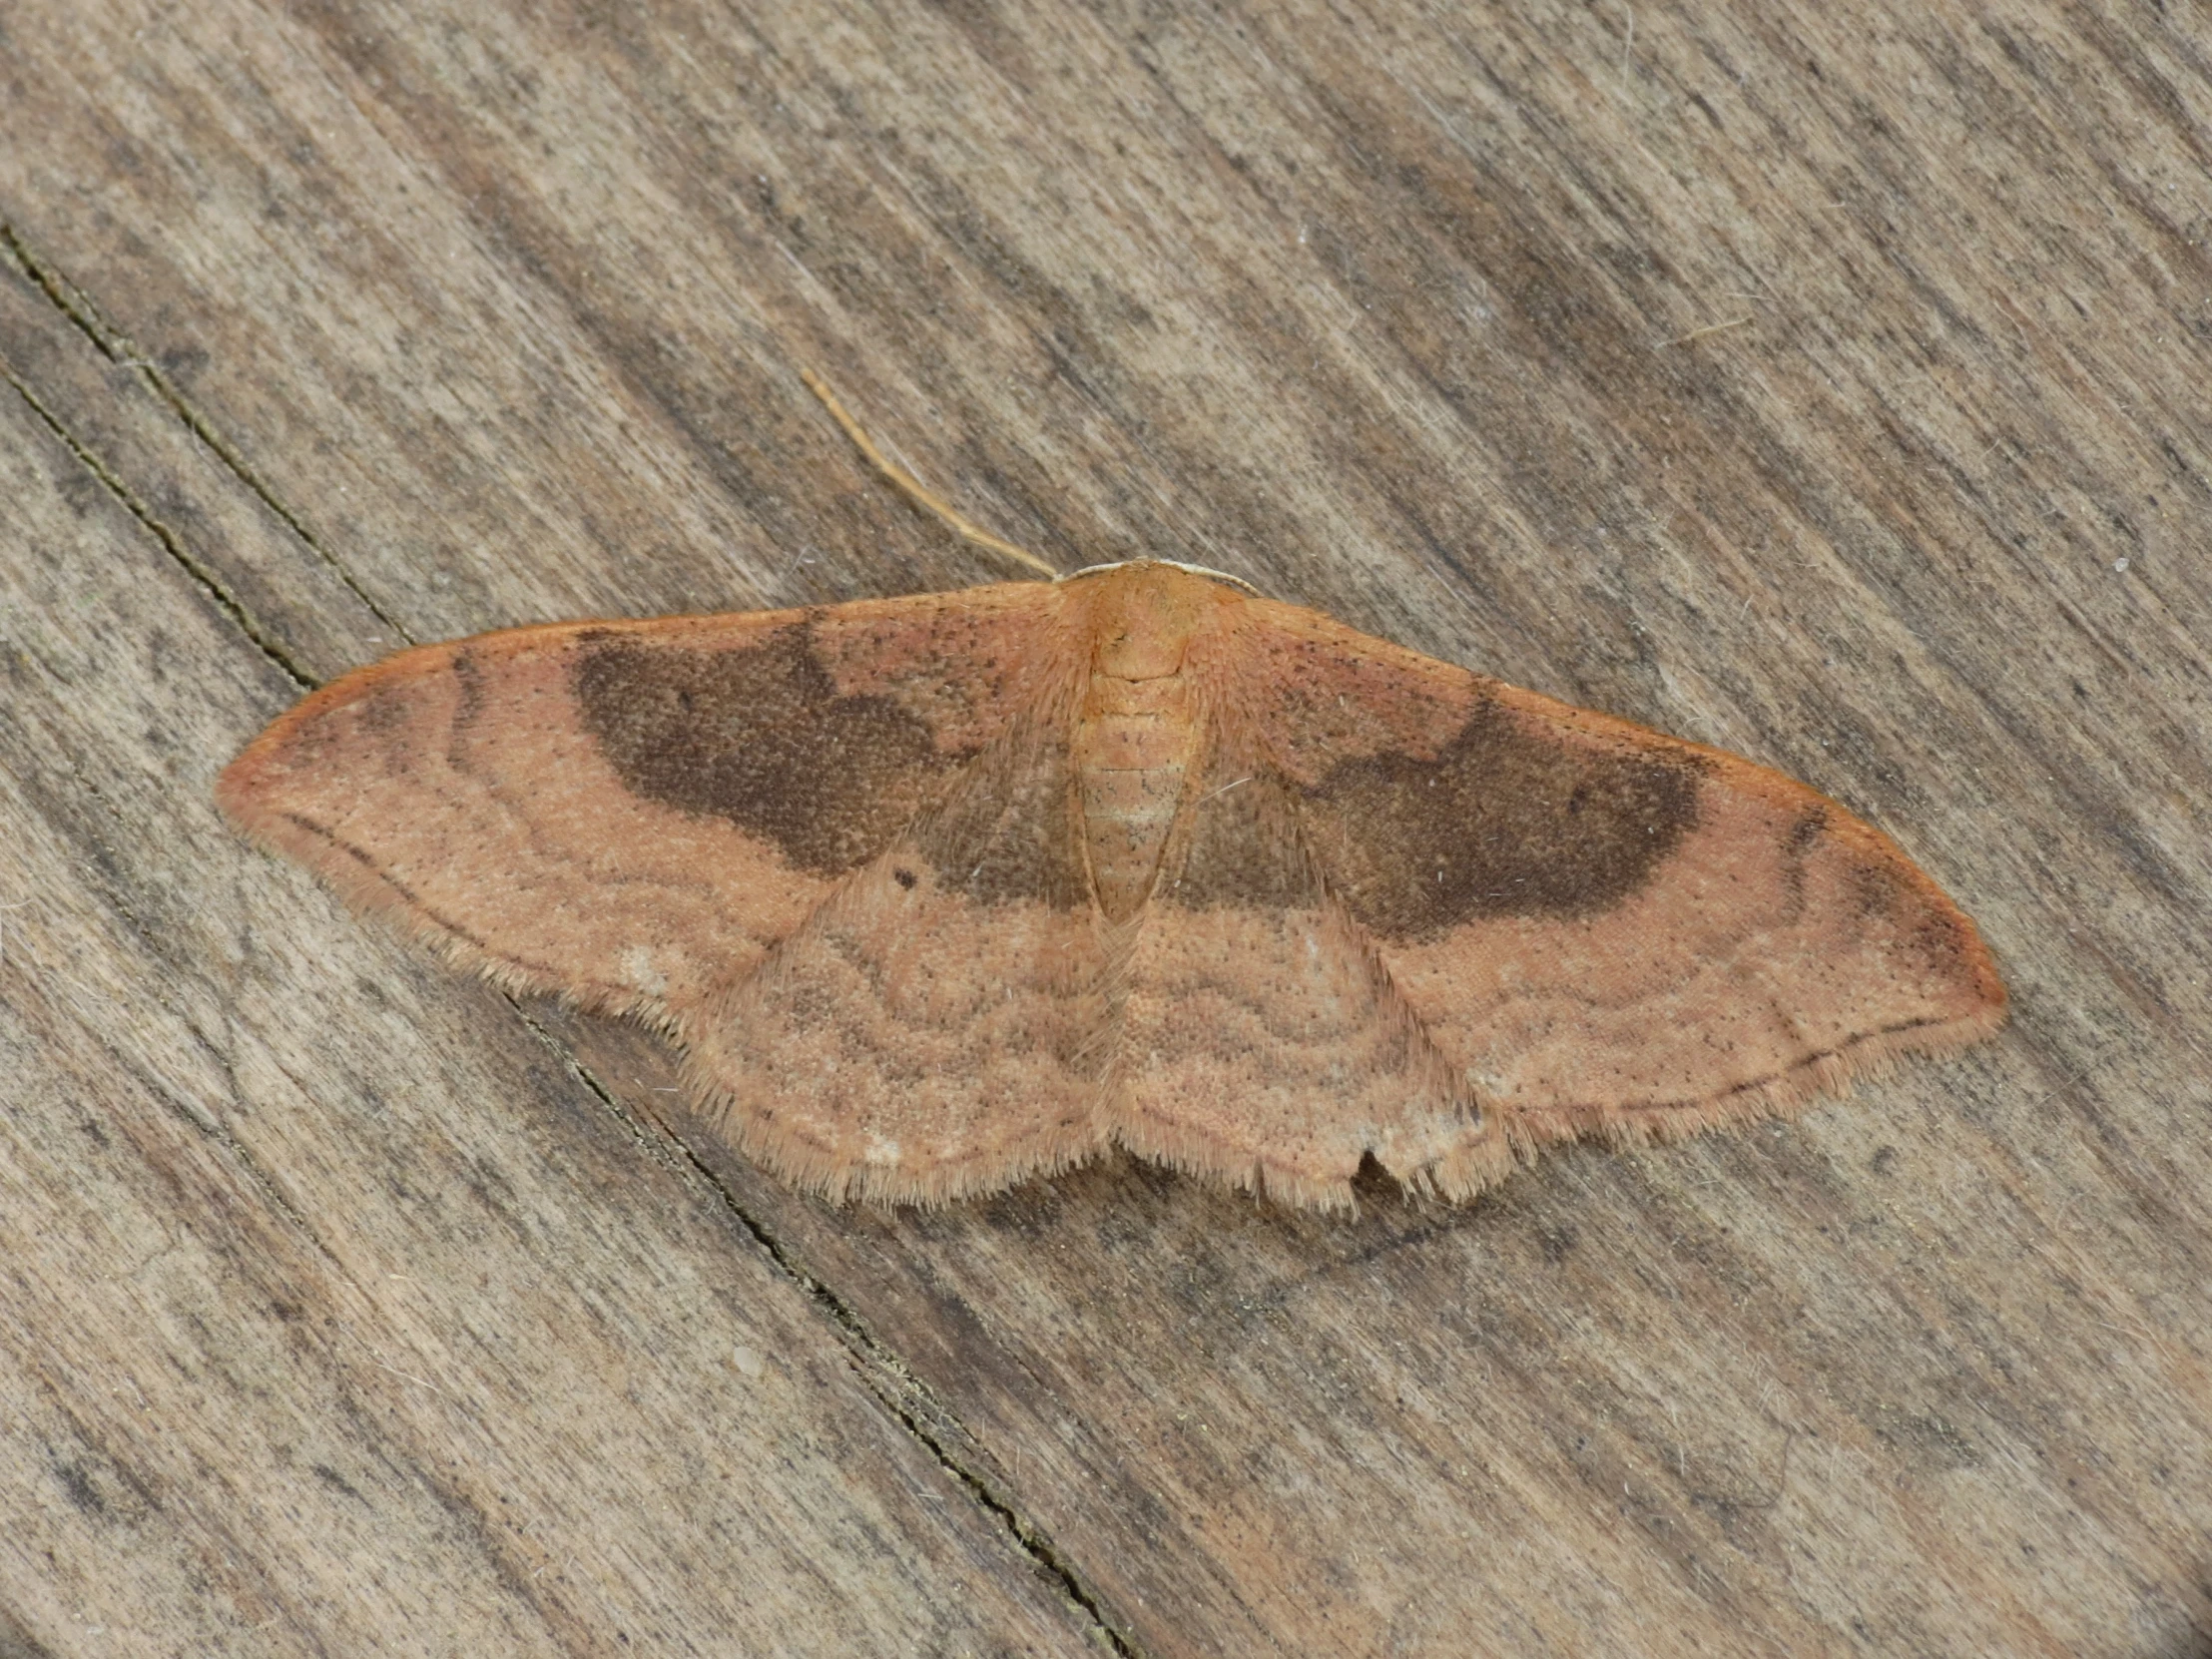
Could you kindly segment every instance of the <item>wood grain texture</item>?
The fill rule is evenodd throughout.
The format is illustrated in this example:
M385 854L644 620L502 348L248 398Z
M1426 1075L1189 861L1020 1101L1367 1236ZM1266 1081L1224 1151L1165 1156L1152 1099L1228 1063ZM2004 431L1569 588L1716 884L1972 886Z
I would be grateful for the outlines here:
M2212 1640L2212 978L2206 971L2212 382L2212 42L2198 13L2101 5L1060 8L1004 4L65 8L1 12L0 354L10 375L0 586L0 999L10 1065L0 1391L0 1632L32 1652L604 1651L614 1646L1073 1651L1095 1635L1141 1653L2201 1653ZM1462 1210L1364 1189L1357 1222L1296 1218L1122 1164L931 1218L823 1209L691 1137L642 1038L455 981L217 829L206 791L224 760L296 689L410 642L568 616L795 605L1005 577L875 484L797 380L822 368L891 450L978 519L1068 566L1145 554L1206 563L1419 650L1776 765L1878 823L1980 921L2015 995L2003 1038L1747 1140L1563 1158Z

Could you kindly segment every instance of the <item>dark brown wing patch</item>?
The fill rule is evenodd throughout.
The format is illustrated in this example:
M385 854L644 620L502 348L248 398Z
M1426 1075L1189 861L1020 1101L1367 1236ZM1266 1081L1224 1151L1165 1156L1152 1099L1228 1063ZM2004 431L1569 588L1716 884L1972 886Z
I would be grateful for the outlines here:
M1432 759L1393 751L1343 760L1303 793L1308 821L1339 892L1358 919L1388 939L1433 938L1470 919L1503 916L1579 917L1605 912L1638 890L1697 824L1700 764L1694 755L1565 744L1556 733L1537 733L1498 702L1485 698L1475 704L1455 737Z
M645 799L695 815L717 816L777 846L792 864L813 874L835 875L870 860L913 821L948 771L967 757L937 749L928 725L885 696L841 694L817 655L807 623L776 630L749 650L685 649L614 635L579 652L572 683L585 726L626 786Z

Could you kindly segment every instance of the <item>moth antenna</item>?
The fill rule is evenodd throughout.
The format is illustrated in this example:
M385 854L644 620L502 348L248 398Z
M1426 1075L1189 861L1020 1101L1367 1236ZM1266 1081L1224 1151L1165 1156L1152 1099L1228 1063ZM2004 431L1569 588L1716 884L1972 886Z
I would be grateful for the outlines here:
M1056 580L1060 574L1054 566L1037 556L982 529L884 455L844 407L827 382L811 369L801 369L801 378L862 454L890 483L964 539L1009 558Z

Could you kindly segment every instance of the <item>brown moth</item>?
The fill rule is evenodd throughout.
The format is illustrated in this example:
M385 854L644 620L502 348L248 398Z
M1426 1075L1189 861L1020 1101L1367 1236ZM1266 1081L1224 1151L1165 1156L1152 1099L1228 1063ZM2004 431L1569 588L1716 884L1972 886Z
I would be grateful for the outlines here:
M1034 582L798 610L523 628L406 652L317 691L263 734L222 777L221 805L249 832L500 985L646 1018L683 1044L690 1101L724 1139L790 1181L833 1196L930 1203L990 1192L1117 1147L1304 1206L1344 1207L1367 1155L1403 1183L1459 1199L1496 1181L1540 1142L1585 1135L1632 1143L1785 1112L1900 1054L1956 1049L2000 1025L2006 995L1972 923L1880 830L1777 772L1439 663L1196 568L1140 561Z

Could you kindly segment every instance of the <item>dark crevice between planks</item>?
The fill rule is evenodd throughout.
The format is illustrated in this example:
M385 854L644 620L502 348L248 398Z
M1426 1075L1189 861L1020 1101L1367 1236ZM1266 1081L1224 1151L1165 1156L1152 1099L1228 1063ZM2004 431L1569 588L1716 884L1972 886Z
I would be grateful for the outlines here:
M507 995L518 1016L636 1140L641 1149L689 1179L703 1181L728 1213L830 1326L848 1355L855 1375L887 1413L951 1476L1033 1564L1091 1623L1094 1636L1123 1659L1144 1659L1142 1648L1106 1614L1099 1596L1038 1527L1024 1517L1013 1500L959 1453L951 1438L974 1439L958 1417L892 1349L880 1342L849 1303L809 1272L686 1140L664 1123L650 1126L622 1104L565 1043L534 1019L518 998ZM672 1143L681 1157L671 1159L664 1148Z
M127 335L104 320L87 294L31 250L11 223L0 219L0 250L105 358L119 367L135 371L195 437L306 547L392 634L407 645L416 643L410 632L376 603L225 437L192 404L168 373ZM173 558L203 586L267 656L305 689L318 685L247 611L215 573L193 555L87 446L78 441L18 377L0 366L7 379L51 428L160 541Z
M214 571L191 553L180 536L156 516L148 506L93 449L73 433L27 382L0 360L0 376L75 457L157 541L165 551L277 669L302 690L313 690L320 682L268 634Z

